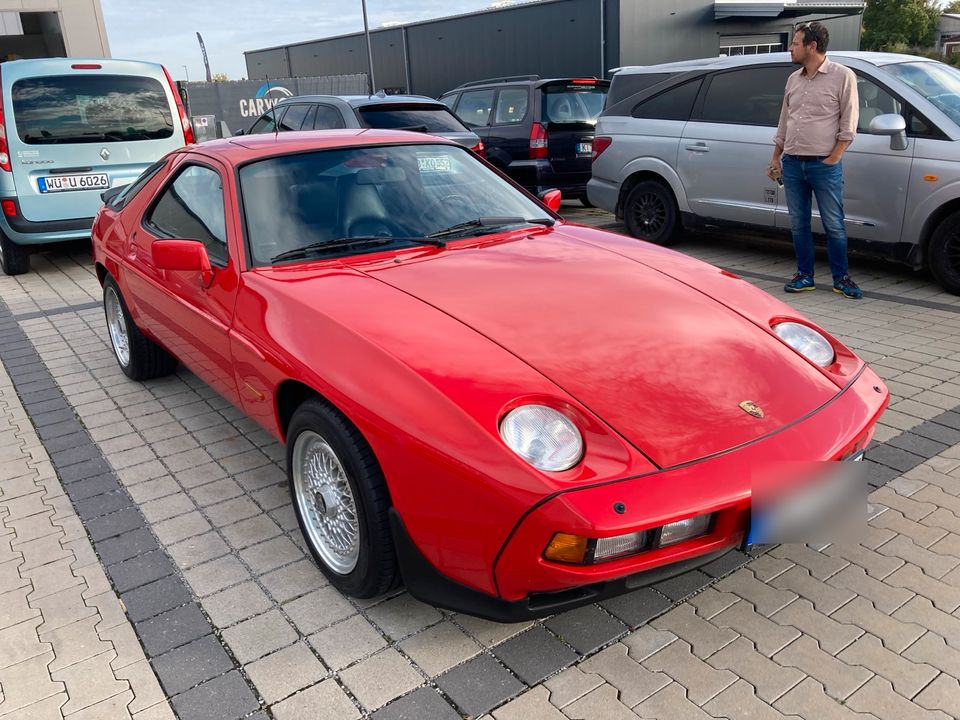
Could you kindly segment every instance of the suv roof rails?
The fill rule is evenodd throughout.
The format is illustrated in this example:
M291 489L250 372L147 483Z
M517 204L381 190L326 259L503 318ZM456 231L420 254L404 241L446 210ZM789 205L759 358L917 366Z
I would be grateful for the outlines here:
M515 76L510 76L491 78L477 81L473 81L459 85L456 89L458 89L475 86L502 82L525 81L536 81L542 78L538 75L519 75Z

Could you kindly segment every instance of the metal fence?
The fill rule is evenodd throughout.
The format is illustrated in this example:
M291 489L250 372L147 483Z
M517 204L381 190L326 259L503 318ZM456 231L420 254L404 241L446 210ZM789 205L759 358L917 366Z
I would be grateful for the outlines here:
M199 141L224 136L224 125L229 133L248 129L258 116L286 97L317 94L328 95L362 95L367 93L367 74L359 74L317 77L307 77L266 80L249 80L214 82L177 82L178 88L189 115L193 118Z

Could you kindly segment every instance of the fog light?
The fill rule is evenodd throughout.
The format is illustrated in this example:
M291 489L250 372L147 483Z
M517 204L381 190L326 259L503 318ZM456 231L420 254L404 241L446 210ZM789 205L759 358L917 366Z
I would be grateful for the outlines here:
M642 531L613 537L596 539L594 548L593 561L598 562L636 553L646 548L649 535L646 531Z
M588 544L588 538L565 533L556 533L551 540L544 553L546 559L560 562L582 564L585 560Z
M671 545L704 534L709 530L712 518L712 514L708 514L689 518L665 525L662 528L660 543L660 547Z

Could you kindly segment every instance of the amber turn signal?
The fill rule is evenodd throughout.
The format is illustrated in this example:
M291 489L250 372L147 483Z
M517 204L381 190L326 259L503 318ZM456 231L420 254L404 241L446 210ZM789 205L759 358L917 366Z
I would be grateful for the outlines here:
M588 545L588 538L565 533L556 533L551 540L544 553L546 559L559 562L580 564L584 562Z

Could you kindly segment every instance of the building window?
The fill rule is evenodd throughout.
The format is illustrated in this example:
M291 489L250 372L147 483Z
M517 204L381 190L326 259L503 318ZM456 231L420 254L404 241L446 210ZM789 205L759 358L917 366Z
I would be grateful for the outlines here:
M786 51L786 36L782 34L765 34L763 35L726 36L721 35L719 45L719 56L725 56L766 54Z

